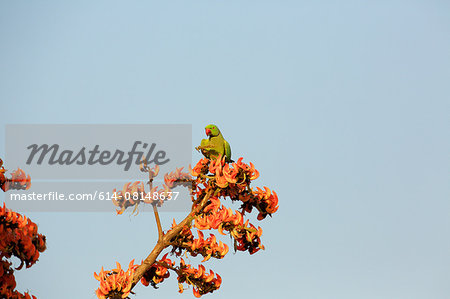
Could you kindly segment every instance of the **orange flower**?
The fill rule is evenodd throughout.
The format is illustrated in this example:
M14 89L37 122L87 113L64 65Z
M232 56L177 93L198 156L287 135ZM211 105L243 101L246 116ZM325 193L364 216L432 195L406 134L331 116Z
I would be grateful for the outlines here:
M205 213L212 212L210 213L216 212L219 208L221 203L218 197L211 197L210 199L210 203L203 209L204 213Z
M216 182L216 185L221 188L226 188L228 186L228 182L225 176L223 176L216 174L215 178Z
M25 173L22 169L18 168L16 171L12 172L11 177L12 178L8 179L3 174L5 171L3 167L1 167L0 170L0 186L3 191L12 190L25 190L30 188L31 186L31 177Z
M223 172L224 176L229 183L236 183L237 181L237 176L239 172L239 168L237 167L230 167L229 164L226 164L223 168ZM234 162L233 165L236 165Z
M254 180L258 178L259 177L259 173L258 170L256 170L254 166L250 161L250 174L251 172L250 180Z
M225 158L220 155L219 156L216 160L212 160L210 161L209 170L210 173L215 174L218 172L220 172L224 164L225 166Z
M133 276L134 272L138 265L134 265L134 260L132 260L129 265L128 269L126 272L122 269L120 264L117 261L116 264L117 268L113 269L110 271L105 271L102 266L100 273L94 272L94 278L100 281L100 285L96 292L97 298L107 298L115 294L121 294L121 298L126 298L130 294L132 283Z
M175 172L167 173L164 177L165 184L170 188L173 188L179 185L188 186L190 186L191 182L191 178L189 174L187 173L182 172L183 168L184 167L180 168L177 168Z
M203 295L212 292L216 290L220 287L222 280L220 275L216 274L217 278L212 270L210 270L208 275L204 266L200 265L198 269L194 268L190 265L186 264L182 258L181 260L179 270L177 271L178 275L179 289L182 289L182 283L186 283L193 286L193 292L194 296L198 298Z
M189 166L191 175L196 177L200 175L201 174L206 174L208 170L208 168L209 160L206 158L204 158L200 160L199 161L194 168L191 168L191 166Z
M195 221L195 227L202 230L204 229L208 229L210 228L208 222L208 218L206 217L197 217Z

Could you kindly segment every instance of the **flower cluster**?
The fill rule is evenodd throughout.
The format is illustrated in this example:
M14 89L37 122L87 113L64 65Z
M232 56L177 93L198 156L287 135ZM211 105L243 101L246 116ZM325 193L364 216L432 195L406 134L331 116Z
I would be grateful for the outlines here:
M190 174L195 177L197 177L201 174L206 174L209 170L209 166L210 160L206 158L204 158L200 160L199 161L194 168L191 168L190 166Z
M200 230L211 229L218 229L220 234L224 228L229 227L241 226L243 223L243 215L238 211L233 212L231 208L227 208L222 205L221 207L213 210L208 211L208 213L200 214L195 220L194 226Z
M190 174L181 172L183 168L179 168L174 172L166 174L164 177L165 184L162 185L162 189L158 189L158 187L153 187L153 179L159 174L159 167L157 164L154 169L149 167L145 160L140 164L140 170L149 174L149 178L150 192L145 192L144 186L143 182L139 181L125 184L121 191L113 190L113 195L112 200L114 205L120 208L117 212L117 214L121 214L129 207L134 206L133 213L137 211L139 203L143 202L149 204L156 204L159 208L164 202L164 200L173 198L171 189L180 186L191 187L193 184Z
M261 249L265 249L261 242L260 238L262 234L262 230L259 226L257 230L253 224L249 224L248 219L242 227L235 228L235 229L229 233L234 237L237 244L236 245L235 249L239 251L247 251L251 254L255 253Z
M226 208L223 206L220 208L207 209L211 206L215 207L218 203L211 202L211 204L204 209L208 211L208 213L200 215L195 221L194 226L199 229L217 229L221 235L225 235L224 231L228 231L230 234L237 242L235 249L241 251L247 251L251 254L265 248L261 243L260 238L262 234L262 230L260 227L256 228L253 224L250 224L248 219L244 224L243 219L243 215L238 211L233 212L230 208Z
M173 253L177 256L181 256L186 248L187 247L189 247L188 244L192 244L194 240L194 237L192 233L191 228L187 226L183 226L182 230L175 237L171 239L170 243L172 246L172 253ZM173 220L172 229L177 226L177 225L174 218Z
M257 186L255 192L252 188L250 193L249 191L241 193L238 197L243 203L241 207L243 212L247 212L250 213L254 207L258 209L259 213L257 217L258 220L263 220L266 216L276 212L278 209L278 197L275 191L271 191L269 188L264 186L264 191Z
M165 174L164 179L166 185L170 188L174 188L178 186L191 187L192 185L192 181L191 177L188 173L182 172L183 168L184 167L180 168L177 168L176 171L169 173Z
M4 192L3 186L7 178L6 178L4 174L6 171L3 166L3 161L4 160L0 159L0 188L2 188Z
M3 257L9 258L14 255L20 259L25 264L27 268L31 267L39 258L39 252L43 252L46 248L45 240L45 236L37 233L37 225L25 216L23 216L5 207L4 203L2 208L0 206L0 234L2 237L0 240L0 256Z
M198 269L194 268L190 265L185 263L182 257L179 267L174 267L175 263L168 258L167 259L168 252L163 257L163 258L153 264L144 274L141 280L141 283L146 286L151 285L156 289L158 284L162 282L170 276L169 269L174 271L178 274L179 291L181 294L184 290L182 283L186 283L193 286L193 293L197 298L206 293L212 292L220 287L221 282L221 278L217 273L217 278L212 270L210 270L208 275L204 266L200 265Z
M214 181L216 186L223 189L227 188L229 186L241 189L250 183L250 181L259 177L259 172L255 168L253 164L248 165L242 162L243 158L239 158L237 162L233 163L225 163L225 157L218 156L220 157L215 160L208 160L203 159L199 161L195 167L190 170L191 175L196 177L201 176L205 176L209 173L214 174Z
M198 269L194 268L190 265L185 263L183 259L181 258L180 266L177 272L178 276L179 287L179 291L181 294L184 290L182 283L186 283L193 286L193 292L194 296L198 298L205 294L212 292L216 290L220 287L222 280L219 274L215 274L211 269L207 275L204 265L199 265Z
M20 270L25 263L27 269L38 261L40 253L46 249L45 236L38 234L37 225L25 216L23 216L5 207L5 203L0 209L0 294L0 298L25 298L30 299L35 297L28 294L29 293L22 294L14 290L16 286L14 275L14 271L11 267L11 263L5 260L15 256L21 260L21 265L15 270Z
M31 296L27 293L22 294L16 290L15 291L16 283L14 275L14 271L11 267L12 264L8 261L0 260L0 298L17 299L36 299L36 297L32 295Z
M211 233L209 238L205 239L204 235L201 231L197 231L199 238L195 240L190 227L185 226L179 234L172 240L171 245L173 246L172 251L177 256L181 256L185 249L190 255L194 257L200 254L205 258L201 261L203 262L208 260L212 257L216 258L221 259L227 254L229 250L228 246L221 241L217 242L216 237ZM173 227L177 226L174 219L174 221Z
M254 207L259 210L258 220L263 220L266 216L276 212L278 208L278 198L275 192L266 187L263 190L257 187L255 191L249 187L251 181L259 177L259 173L251 162L248 164L242 162L243 158L241 156L236 163L226 163L224 158L210 161L206 159L200 160L195 167L191 169L191 175L198 177L209 177L208 172L214 175L211 179L217 187L221 188L219 196L226 197L230 197L233 201L240 200L242 203L242 213L251 212Z
M7 178L5 175L6 170L5 170L3 166L3 162L0 158L0 187L3 191L12 190L25 190L30 188L31 184L31 180L30 176L26 174L23 170L19 168L15 171L11 173L11 178Z
M174 264L171 260L167 258L168 253L166 253L163 257L162 259L155 263L146 271L141 279L141 283L145 286L147 286L150 284L155 288L157 288L157 284L162 282L171 275L168 271L167 267L170 267L174 265ZM162 266L164 265L168 266L166 267Z
M144 185L142 181L137 181L132 184L128 183L125 184L122 190L118 191L115 189L113 189L113 194L112 201L114 205L120 208L120 210L116 210L117 214L122 214L125 210L127 208L131 206L135 206L135 211L139 203L143 198L145 190L144 189Z
M191 255L195 257L200 254L205 258L201 261L203 262L208 260L212 257L216 258L221 259L228 253L229 249L227 245L220 241L217 243L215 235L211 234L209 238L205 239L203 233L197 230L199 238L194 240L191 244L186 244L190 247L187 248Z
M134 265L134 260L132 260L129 265L127 272L123 270L118 262L116 262L117 268L110 271L105 271L102 266L102 270L98 274L94 272L94 276L100 283L100 287L96 290L96 294L99 299L114 298L127 298L130 293L132 285L132 281L134 272L138 265Z

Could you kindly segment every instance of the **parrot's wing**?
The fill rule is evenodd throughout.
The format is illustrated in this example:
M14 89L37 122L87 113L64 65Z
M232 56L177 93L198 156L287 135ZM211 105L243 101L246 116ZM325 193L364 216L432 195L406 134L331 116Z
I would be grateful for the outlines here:
M203 155L207 158L209 158L209 151L211 150L207 149L210 145L210 143L208 139L202 139L200 147L200 149Z
M227 160L231 161L231 148L228 142L224 139L225 154L227 158Z

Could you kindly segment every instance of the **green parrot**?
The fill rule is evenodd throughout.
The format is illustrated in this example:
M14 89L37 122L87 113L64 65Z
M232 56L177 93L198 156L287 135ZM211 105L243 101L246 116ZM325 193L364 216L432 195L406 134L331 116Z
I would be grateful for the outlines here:
M221 133L218 127L213 124L211 124L205 127L205 134L210 138L201 140L201 145L197 148L201 150L203 155L209 159L213 159L217 158L220 154L226 157L225 160L227 162L232 162L231 157L231 148L228 142L224 138Z

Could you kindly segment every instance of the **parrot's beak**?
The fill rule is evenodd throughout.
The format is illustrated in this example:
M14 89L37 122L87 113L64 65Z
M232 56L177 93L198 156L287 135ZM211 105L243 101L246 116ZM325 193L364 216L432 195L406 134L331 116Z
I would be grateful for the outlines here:
M211 134L211 130L209 129L205 129L205 132L207 136L210 136Z

